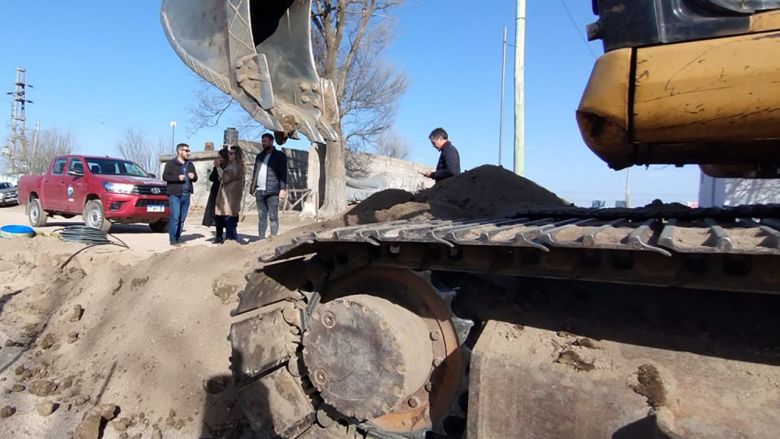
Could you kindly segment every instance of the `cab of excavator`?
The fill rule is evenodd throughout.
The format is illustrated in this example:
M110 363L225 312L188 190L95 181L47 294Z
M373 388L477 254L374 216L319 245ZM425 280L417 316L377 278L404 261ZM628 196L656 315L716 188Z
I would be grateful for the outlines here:
M593 11L600 19L587 27L589 40L602 39L605 52L619 48L636 47L712 38L749 32L751 15L757 12L780 8L780 0L593 0Z

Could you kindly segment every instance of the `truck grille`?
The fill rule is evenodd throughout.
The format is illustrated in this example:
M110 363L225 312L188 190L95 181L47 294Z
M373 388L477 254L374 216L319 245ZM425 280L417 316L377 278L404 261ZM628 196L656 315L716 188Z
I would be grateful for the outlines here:
M161 205L167 207L169 206L168 200L148 200L142 199L137 201L135 205L137 207L144 207L152 205L153 206L159 206Z
M136 185L133 191L134 194L145 195L167 195L167 186L145 185Z

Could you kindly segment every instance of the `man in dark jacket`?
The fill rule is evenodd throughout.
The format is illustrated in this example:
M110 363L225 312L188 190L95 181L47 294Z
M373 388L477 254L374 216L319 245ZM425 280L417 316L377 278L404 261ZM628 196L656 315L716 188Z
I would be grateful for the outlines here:
M171 245L178 245L182 243L181 239L181 235L188 211L190 203L190 197L193 192L193 183L197 181L198 177L194 165L189 161L190 149L189 145L181 143L176 146L177 153L177 157L165 164L162 178L167 184L167 190L169 202L169 239Z
M459 153L453 144L449 141L447 132L442 128L436 128L430 133L429 138L433 147L440 151L440 156L437 164L436 171L432 172L424 173L426 177L434 179L437 183L447 178L460 174L460 164Z
M267 226L270 218L270 231L272 236L277 235L279 225L278 218L279 200L287 197L287 158L285 154L274 147L274 138L270 133L264 133L261 139L263 151L256 156L252 181L250 185L250 193L255 195L256 199L259 218L258 230L260 239L264 239Z

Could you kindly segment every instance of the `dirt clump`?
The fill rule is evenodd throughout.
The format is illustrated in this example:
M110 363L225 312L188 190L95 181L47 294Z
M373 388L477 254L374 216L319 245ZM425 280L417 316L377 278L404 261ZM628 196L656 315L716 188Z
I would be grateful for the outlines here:
M587 372L592 371L595 367L592 362L588 362L582 359L579 354L572 350L566 350L560 354L555 363L557 363L571 367L577 371L583 371Z
M513 215L522 209L548 207L563 207L568 205L553 193L531 181L502 168L490 165L484 165L454 177L441 181L434 186L421 192L415 196L415 201L431 203L436 202L445 203L461 209L472 215L483 217L504 217Z
M637 371L637 384L633 384L631 387L636 393L643 396L647 399L647 403L655 409L665 404L666 400L666 390L657 368L651 364L640 365Z
M39 345L42 349L50 349L56 342L56 338L53 333L48 333L40 340Z
M11 406L6 405L0 409L0 418L7 418L11 416L16 413L16 408Z
M378 222L387 221L387 217L380 219L377 217L377 213L413 201L415 195L404 190L396 189L389 189L373 194L351 209L344 215L347 225L353 225Z
M56 404L50 401L42 401L36 405L36 412L41 416L48 416L52 414L57 408Z
M58 389L58 385L52 381L46 380L38 380L30 384L27 390L32 394L38 396L43 397L50 396L56 393Z
M81 305L77 304L73 306L73 310L70 319L69 317L69 322L74 323L80 321L83 315L84 311L83 307Z

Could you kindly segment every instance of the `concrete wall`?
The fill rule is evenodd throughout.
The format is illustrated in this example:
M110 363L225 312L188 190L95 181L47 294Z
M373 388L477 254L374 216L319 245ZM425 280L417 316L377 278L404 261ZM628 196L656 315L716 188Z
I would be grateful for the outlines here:
M755 204L771 204L780 203L780 179L727 179L715 178L701 174L700 180L699 201L700 207L709 207L732 206Z
M347 170L347 196L348 202L358 202L379 191L392 188L405 190L413 193L432 186L434 181L421 175L422 172L431 171L432 167L394 158L362 153L348 153L346 166Z
M422 176L419 172L430 171L432 167L393 158L361 153L349 153L347 157L348 202L358 202L375 192L391 188L396 188L414 192L433 185L433 181ZM218 151L193 151L190 156L200 180L194 185L194 193L191 199L191 209L202 210L206 206L211 185L208 179L214 161L218 156ZM282 148L288 159L288 185L290 189L307 189L307 175L309 152L301 150ZM243 213L252 213L256 211L256 204L253 197L249 195L249 186L254 170L254 158L261 150L261 144L254 142L240 141L239 144L245 152L246 175ZM161 176L165 163L173 159L173 155L162 155L160 159L160 168L159 175ZM321 170L324 164L320 164Z

